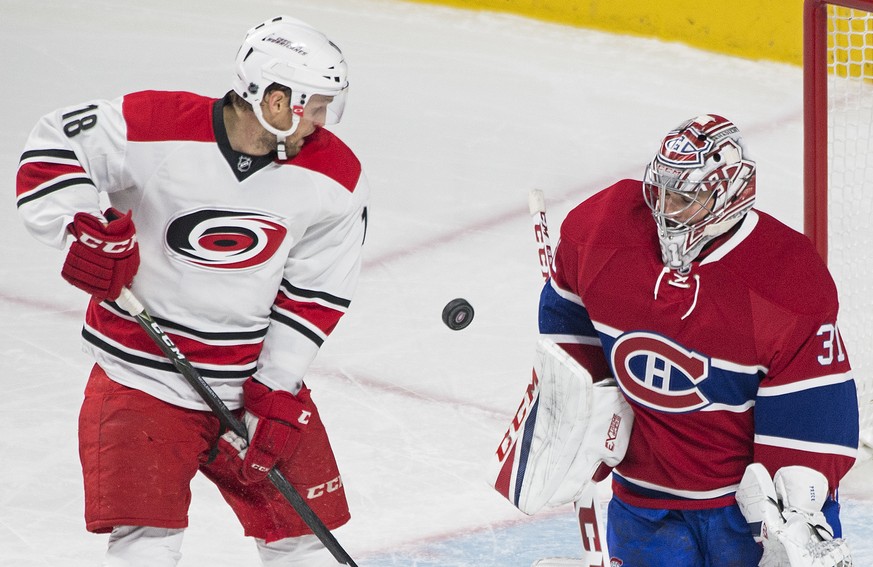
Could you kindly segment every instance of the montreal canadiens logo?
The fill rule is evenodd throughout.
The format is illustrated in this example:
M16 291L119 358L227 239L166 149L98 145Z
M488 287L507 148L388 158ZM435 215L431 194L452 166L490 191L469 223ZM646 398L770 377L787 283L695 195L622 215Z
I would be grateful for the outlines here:
M693 129L670 133L664 141L658 159L665 164L680 168L699 167L704 164L704 157L712 148L713 142L710 136L701 136Z
M626 395L641 405L663 412L674 413L689 412L709 404L709 400L700 392L698 385L708 377L710 364L708 358L680 346L664 337L655 334L642 332L631 332L618 338L612 350L612 364L618 382Z
M206 209L184 213L172 219L167 228L166 242L172 256L184 262L200 267L227 270L244 270L258 267L270 260L285 239L287 230L277 217L258 212Z

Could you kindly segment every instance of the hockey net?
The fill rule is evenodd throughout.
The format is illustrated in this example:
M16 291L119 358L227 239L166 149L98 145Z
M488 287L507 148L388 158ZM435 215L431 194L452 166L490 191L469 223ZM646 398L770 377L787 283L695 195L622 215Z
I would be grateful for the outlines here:
M873 0L806 0L804 22L805 164L804 229L828 264L839 289L841 306L839 326L853 367L859 395L862 446L873 447L873 273L869 272L873 264Z

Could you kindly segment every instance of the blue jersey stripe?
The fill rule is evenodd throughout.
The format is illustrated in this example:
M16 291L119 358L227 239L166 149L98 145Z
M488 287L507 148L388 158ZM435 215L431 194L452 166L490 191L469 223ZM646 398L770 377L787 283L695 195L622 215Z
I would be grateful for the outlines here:
M518 461L518 468L516 476L516 484L514 494L514 502L517 507L519 504L521 491L526 473L526 466L529 459L531 446L533 438L538 408L539 398L538 396L533 405L531 406L529 415L525 422L525 426L520 443Z
M756 402L755 421L756 434L809 442L840 445L850 448L857 448L859 439L859 427L857 413L844 414L839 408L857 407L857 394L855 382L851 380L841 383L822 386L775 396L760 396ZM783 419L787 415L793 415L792 419Z
M546 283L541 293L539 315L539 329L541 334L560 335L569 335L591 337L597 337L598 335L584 306L573 302L561 297L554 289L550 283Z

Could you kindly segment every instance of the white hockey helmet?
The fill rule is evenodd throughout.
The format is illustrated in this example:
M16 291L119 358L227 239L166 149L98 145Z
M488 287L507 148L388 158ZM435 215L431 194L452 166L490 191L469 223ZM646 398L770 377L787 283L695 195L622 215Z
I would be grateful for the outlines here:
M754 204L756 189L756 165L749 155L738 128L730 120L717 115L702 115L684 122L667 134L653 160L647 165L643 183L643 193L656 221L663 262L668 268L686 272L706 244L729 230L744 217Z
M232 87L239 96L249 102L263 127L277 136L281 150L283 140L295 131L308 101L315 95L331 97L324 123L334 124L340 121L344 108L348 84L348 69L341 50L323 34L302 21L285 16L279 16L266 21L249 30L236 56L235 71ZM292 127L288 130L280 131L264 120L260 105L266 90L273 82L291 89Z

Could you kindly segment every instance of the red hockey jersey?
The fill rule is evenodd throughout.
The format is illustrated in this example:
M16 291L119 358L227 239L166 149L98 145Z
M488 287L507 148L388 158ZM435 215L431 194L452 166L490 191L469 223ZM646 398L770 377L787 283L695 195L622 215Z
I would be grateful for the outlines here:
M806 238L762 212L751 210L737 230L694 262L688 275L669 271L662 264L654 220L644 201L640 181L624 180L590 198L571 211L562 226L551 277L540 298L540 331L566 348L597 378L613 375L636 414L628 453L613 475L613 492L631 504L644 507L693 509L729 505L747 464L761 461L773 474L780 466L798 464L814 468L827 475L832 491L854 462L858 443L858 412L855 385L837 325L838 295L827 269Z

